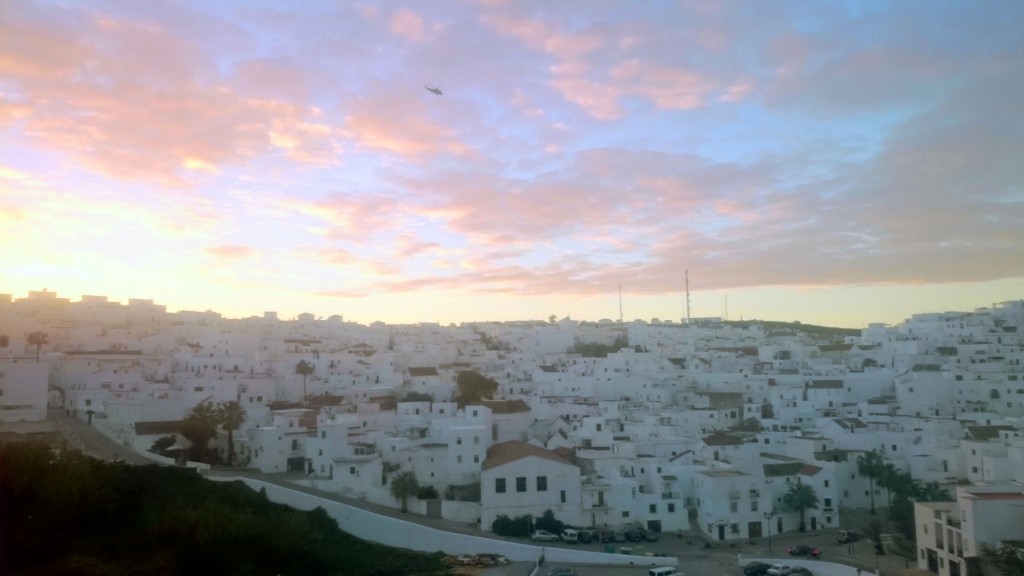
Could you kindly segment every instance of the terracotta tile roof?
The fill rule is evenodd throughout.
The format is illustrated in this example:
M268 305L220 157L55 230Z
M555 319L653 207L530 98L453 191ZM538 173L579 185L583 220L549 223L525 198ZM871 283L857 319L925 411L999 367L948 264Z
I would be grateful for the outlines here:
M529 412L530 408L528 404L520 398L515 400L481 400L480 404L490 409L493 414L508 414Z
M436 367L409 367L408 369L409 375L415 377L434 376L438 376L439 374Z
M532 456L549 460L570 466L575 466L565 458L552 451L520 441L513 440L493 445L487 450L487 456L482 466L482 470L486 470Z
M702 439L704 443L709 446L740 445L744 443L743 439L737 436L719 433L715 433Z
M803 466L800 470L799 474L806 476L813 476L822 471L823 469L817 466L807 464Z
M767 477L790 476L800 474L805 464L799 461L797 462L773 463L763 465L763 471L765 476Z
M965 434L968 439L984 441L995 439L999 437L999 432L1006 430L1014 430L1014 427L1009 425L987 425L985 426L967 426L965 429Z

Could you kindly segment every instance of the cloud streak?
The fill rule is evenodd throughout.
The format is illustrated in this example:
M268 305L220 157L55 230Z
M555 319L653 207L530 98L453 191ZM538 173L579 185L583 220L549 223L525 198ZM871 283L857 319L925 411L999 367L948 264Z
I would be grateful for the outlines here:
M1024 95L1019 69L1024 43L1017 31L1024 9L1014 2L987 2L969 10L955 3L856 7L797 3L748 6L697 3L626 9L611 4L475 2L447 6L315 4L286 10L229 2L216 7L103 3L18 5L0 23L0 136L4 150L1 240L34 243L30 255L0 250L0 267L33 271L29 259L59 254L58 241L31 229L50 218L62 227L54 238L80 233L99 261L113 241L127 239L158 261L177 261L198 294L201 282L260 293L259 305L288 290L335 302L355 299L370 307L380 294L412 299L427 292L514 298L598 296L625 284L634 294L667 295L679 292L686 268L699 272L705 289L734 290L774 286L891 286L1020 280L1024 213L1024 125L1014 112ZM44 273L28 272L14 279L26 290L39 289ZM68 279L89 276L71 261L59 260ZM423 90L425 83L444 85L443 97Z

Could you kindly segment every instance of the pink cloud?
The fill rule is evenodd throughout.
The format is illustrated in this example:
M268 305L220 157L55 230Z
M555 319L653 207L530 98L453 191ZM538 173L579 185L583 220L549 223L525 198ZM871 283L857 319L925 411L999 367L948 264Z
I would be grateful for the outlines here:
M389 20L390 30L395 34L409 41L422 41L425 37L425 26L423 20L416 12L406 9L399 9L391 12Z
M221 83L213 66L195 45L154 25L109 17L80 18L76 27L62 25L52 14L41 14L34 20L12 18L0 22L0 36L15 40L8 44L17 48L3 53L2 70L18 96L18 114L25 133L39 142L73 156L94 169L117 178L157 180L166 183L184 183L186 170L199 167L210 172L274 150L282 141L271 136L283 126L302 126L290 134L283 147L297 160L322 161L325 154L314 150L331 150L329 127L319 125L315 109L282 101L244 95ZM32 48L41 42L51 47L38 50Z
M220 245L212 247L206 249L205 252L210 255L218 258L231 259L247 259L255 254L255 249L249 246L235 245Z

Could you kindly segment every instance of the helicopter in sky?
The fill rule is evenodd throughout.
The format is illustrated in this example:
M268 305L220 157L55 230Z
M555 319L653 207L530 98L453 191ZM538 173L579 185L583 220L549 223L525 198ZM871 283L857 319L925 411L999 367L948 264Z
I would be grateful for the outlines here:
M442 88L439 86L434 86L429 84L425 84L424 87L425 89L434 94L439 96L444 95Z

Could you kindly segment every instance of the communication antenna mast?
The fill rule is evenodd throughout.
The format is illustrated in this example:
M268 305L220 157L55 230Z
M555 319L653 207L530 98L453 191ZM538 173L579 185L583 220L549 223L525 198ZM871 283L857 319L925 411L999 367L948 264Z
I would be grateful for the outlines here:
M724 305L723 320L728 320L728 297L726 294L724 297Z
M621 323L623 320L622 294L622 289L621 284L618 286L619 290L619 322Z
M688 325L691 322L690 307L690 295L688 283L688 268L685 271L685 278L686 300L686 321Z

